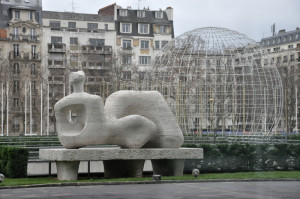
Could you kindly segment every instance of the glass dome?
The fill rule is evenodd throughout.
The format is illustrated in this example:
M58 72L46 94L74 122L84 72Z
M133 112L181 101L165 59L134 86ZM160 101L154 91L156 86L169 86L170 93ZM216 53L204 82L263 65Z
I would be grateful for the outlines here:
M244 134L269 134L279 131L278 123L282 113L283 100L282 95L283 95L281 79L277 69L274 64L265 65L262 60L264 57L258 43L243 34L225 28L209 27L205 27L186 32L167 44L153 62L152 67L143 83L145 87L150 87L159 91L164 95L170 106L184 134L227 133Z

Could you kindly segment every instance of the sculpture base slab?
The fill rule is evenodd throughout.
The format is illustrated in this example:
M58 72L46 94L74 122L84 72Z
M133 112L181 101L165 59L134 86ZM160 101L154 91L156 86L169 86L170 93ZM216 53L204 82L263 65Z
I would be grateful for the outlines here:
M142 177L143 168L145 160L151 160L154 173L163 176L179 176L183 174L184 160L187 159L203 159L203 150L199 148L164 148L154 149L150 148L138 149L103 148L82 148L80 149L40 149L39 154L40 159L47 160L56 161L57 166L58 178L60 180L77 180L79 161L85 161L102 160L104 164L104 173L105 177L109 178L132 177Z

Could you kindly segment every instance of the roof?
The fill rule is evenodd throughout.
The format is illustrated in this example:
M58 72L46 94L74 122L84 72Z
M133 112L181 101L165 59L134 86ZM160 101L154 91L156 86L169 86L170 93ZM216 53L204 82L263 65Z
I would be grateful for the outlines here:
M114 22L113 16L109 15L90 14L79 13L65 12L59 12L47 11L43 11L42 14L42 18L50 19L67 20L86 21L105 22Z
M128 22L135 23L133 22L142 23L146 23L165 24L172 24L172 21L168 20L168 19L167 15L165 11L160 11L163 12L163 18L155 18L155 12L159 12L158 11L142 10L135 10L127 9L127 16L119 16L119 10L122 10L122 8L118 8L118 21L123 22ZM145 16L146 17L142 18L137 17L137 12L140 11L145 11Z
M279 45L288 43L300 41L300 29L298 29L296 30L287 32L278 34L270 37L263 38L260 43L264 47Z

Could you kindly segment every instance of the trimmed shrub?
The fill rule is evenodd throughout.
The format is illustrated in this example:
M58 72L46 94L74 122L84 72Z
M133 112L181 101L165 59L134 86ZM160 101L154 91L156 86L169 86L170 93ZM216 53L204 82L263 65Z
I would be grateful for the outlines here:
M26 177L27 175L27 165L29 153L28 149L24 148L8 147L2 147L1 150L1 169L4 175L11 178L19 178Z

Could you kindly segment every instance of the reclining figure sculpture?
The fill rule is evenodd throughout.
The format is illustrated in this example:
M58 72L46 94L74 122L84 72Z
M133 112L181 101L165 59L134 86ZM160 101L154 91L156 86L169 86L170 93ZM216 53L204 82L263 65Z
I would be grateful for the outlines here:
M54 107L56 119L56 124L58 136L60 141L65 148L72 149L76 149L81 147L93 145L108 144L118 145L122 148L136 149L141 148L179 148L183 143L183 135L167 103L161 94L156 91L118 91L110 95L106 100L105 107L101 96L93 95L84 92L83 89L85 79L85 75L83 71L70 73L70 83L73 87L74 93L67 96L57 102ZM76 115L75 119L70 118L72 115Z

